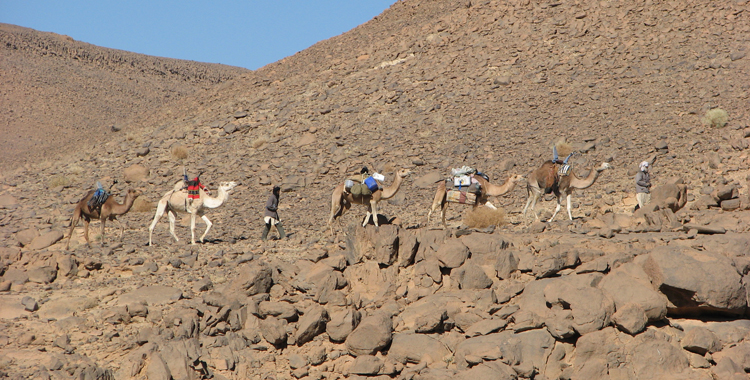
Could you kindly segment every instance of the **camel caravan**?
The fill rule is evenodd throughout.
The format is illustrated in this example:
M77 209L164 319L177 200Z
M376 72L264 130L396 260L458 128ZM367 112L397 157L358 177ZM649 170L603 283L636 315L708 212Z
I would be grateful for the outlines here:
M576 170L568 161L574 154L568 144L558 142L553 148L553 159L545 161L542 165L525 176L512 174L500 185L491 183L488 175L468 166L453 168L449 176L435 182L435 195L429 208L424 226L428 226L433 213L439 210L442 228L448 228L446 221L446 211L450 203L468 205L475 211L481 206L491 210L497 210L489 198L507 195L521 182L526 181L527 201L521 213L524 223L529 221L528 211L538 220L539 216L535 209L537 202L546 195L553 195L557 202L554 212L547 222L552 222L560 211L564 199L569 219L573 220L571 208L571 195L575 189L585 189L592 186L602 172L612 167L605 162L590 170L585 177L579 177ZM231 192L239 183L233 181L220 183L214 197L200 181L199 176L190 181L184 173L184 178L160 198L153 219L148 228L149 233L148 246L153 245L153 231L164 214L168 216L170 233L175 242L180 242L175 230L176 214L190 214L191 244L196 244L195 228L197 219L201 219L206 225L204 232L197 240L203 244L213 224L206 214L208 210L220 207L226 203ZM412 171L405 168L397 171L390 185L384 186L385 175L370 173L366 166L359 173L349 176L335 187L331 195L331 207L328 222L331 234L335 235L334 224L348 210L355 204L365 205L367 211L361 226L372 222L376 227L382 224L398 224L397 218L388 219L379 212L379 202L393 198ZM89 247L88 227L91 220L99 220L101 224L101 240L104 245L104 229L107 220L116 221L120 227L120 240L122 240L123 226L115 217L126 214L131 208L136 198L143 193L139 190L129 189L123 203L118 203L97 182L97 189L88 191L76 206L72 217L66 246L68 250L74 230L80 219L84 220L84 238ZM272 224L282 231L276 208L278 201L278 191L271 199L265 217L268 230ZM558 152L567 157L563 160L558 159ZM266 240L267 230L261 237Z

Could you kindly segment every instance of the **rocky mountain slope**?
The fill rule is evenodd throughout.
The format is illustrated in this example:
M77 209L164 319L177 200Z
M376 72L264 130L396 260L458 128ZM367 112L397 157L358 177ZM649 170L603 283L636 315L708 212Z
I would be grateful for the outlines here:
M221 66L177 99L134 106L121 116L128 128L107 132L97 150L80 151L62 141L66 131L44 130L50 142L64 153L57 159L34 159L24 166L2 172L0 232L4 246L0 252L0 371L10 376L173 379L208 378L519 378L552 379L747 378L749 215L747 157L750 117L747 110L750 34L746 2L522 2L403 1L366 24L254 72L237 73ZM579 153L571 160L580 177L603 161L611 164L590 188L574 192L570 222L564 209L552 223L524 220L525 183L493 202L506 212L506 223L493 230L464 226L469 207L450 205L447 230L425 219L438 181L453 167L471 165L490 175L493 184L532 170L551 157L551 145L564 138ZM224 205L206 213L213 225L204 244L188 245L189 219L178 217L177 242L172 242L165 219L155 226L153 247L147 246L154 203L179 180L184 166L215 190L222 181L239 181ZM386 175L387 186L401 167L412 170L397 194L378 208L399 225L357 227L366 210L357 204L328 230L332 188L364 164ZM118 218L126 225L121 243L112 228L100 248L97 223L92 224L93 247L87 249L79 226L67 251L63 238L75 203L98 180L110 185L118 202L128 187L143 191L130 212ZM272 183L283 186L279 211L289 238L260 243L262 209ZM639 161L653 159L654 206L634 213L633 177ZM726 127L705 126L700 118L717 106L730 115ZM551 216L553 200L536 206L543 222ZM1 53L13 60L22 53L4 45ZM128 69L115 64L101 82ZM159 66L162 58L139 58ZM34 58L43 72L48 63ZM138 81L144 73L127 72ZM6 124L21 122L11 114ZM59 67L77 67L64 60Z
M236 67L153 57L117 50L103 48L74 40L69 37L6 24L0 24L0 70L3 78L0 82L0 91L3 107L0 118L3 137L0 141L0 161L5 162L22 163L29 159L67 155L68 151L60 148L77 146L91 152L93 147L110 138L111 127L130 131L133 120L156 111L185 96L195 96L211 86L240 76L249 71Z

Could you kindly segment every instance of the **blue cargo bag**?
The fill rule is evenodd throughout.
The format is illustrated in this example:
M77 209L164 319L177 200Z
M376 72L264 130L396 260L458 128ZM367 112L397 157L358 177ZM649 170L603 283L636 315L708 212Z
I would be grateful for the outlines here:
M373 192L378 190L379 188L377 181L372 177L367 177L369 178L365 179L364 184Z

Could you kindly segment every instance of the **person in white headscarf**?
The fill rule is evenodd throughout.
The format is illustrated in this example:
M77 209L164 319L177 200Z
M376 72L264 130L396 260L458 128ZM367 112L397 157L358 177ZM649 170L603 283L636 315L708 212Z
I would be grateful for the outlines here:
M636 185L636 199L638 203L638 207L642 208L650 202L650 196L651 180L649 172L649 163L646 161L642 161L639 166L639 171L636 175L635 179Z

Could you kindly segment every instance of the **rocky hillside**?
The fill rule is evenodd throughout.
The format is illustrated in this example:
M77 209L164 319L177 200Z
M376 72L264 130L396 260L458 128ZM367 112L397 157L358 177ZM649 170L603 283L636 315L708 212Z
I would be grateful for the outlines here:
M206 77L199 89L162 104L133 106L122 116L129 128L108 132L97 150L81 151L60 142L60 159L31 159L26 166L2 172L0 195L0 371L12 377L192 379L196 378L559 379L745 379L750 371L748 325L750 220L748 186L750 116L748 112L750 28L746 1L691 2L521 2L404 1L359 27L252 73ZM571 163L580 178L607 162L593 186L573 193L570 221L564 208L550 223L554 200L536 205L541 221L520 214L526 202L525 181L505 196L490 200L505 212L505 224L492 228L471 227L469 207L451 204L443 230L438 217L425 222L437 185L453 166L471 165L490 175L493 184L533 170L550 157L552 144L565 139L577 152ZM223 205L206 213L213 224L204 244L189 245L190 219L178 215L175 243L163 217L153 232L153 246L147 246L155 202L180 179L183 168L201 177L217 197L220 181L239 181ZM360 227L365 208L356 204L328 230L332 188L364 164L384 174L388 186L401 167L411 171L394 197L379 204L379 212L394 224ZM99 223L92 223L90 249L79 225L66 249L68 225L75 204L98 179L112 188L118 203L130 187L143 192L122 220L125 226L122 243L109 222L106 237L99 236ZM279 211L289 238L260 242L264 203L272 184L283 186ZM653 202L635 213L634 177L639 161L652 160ZM708 110L726 110L727 125L711 126L702 121ZM44 130L50 139L61 139L68 130ZM202 236L205 226L199 219L195 233ZM113 68L100 81L119 75ZM9 58L22 52L3 48ZM46 71L43 58L31 60Z
M71 153L66 147L80 147L82 151L94 151L94 146L111 139L112 126L127 131L132 130L133 119L155 112L185 96L195 96L211 86L237 77L249 71L235 67L154 57L100 47L74 40L67 36L41 32L8 24L0 24L0 93L3 109L0 113L0 127L4 136L0 141L0 161L18 163L42 157L57 157Z

